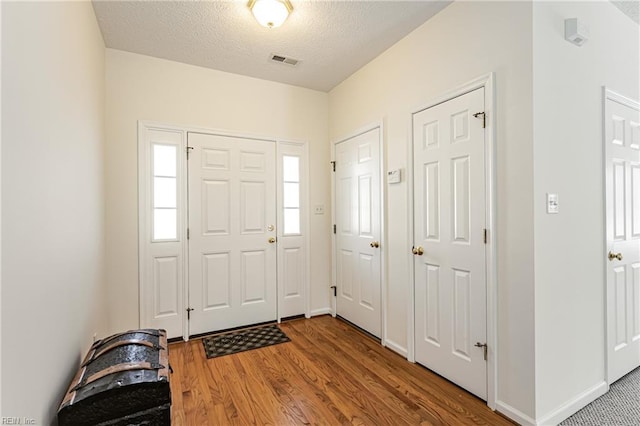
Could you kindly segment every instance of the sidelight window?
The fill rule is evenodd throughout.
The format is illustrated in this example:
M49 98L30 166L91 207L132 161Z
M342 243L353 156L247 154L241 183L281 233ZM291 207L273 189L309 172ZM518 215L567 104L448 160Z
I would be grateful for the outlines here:
M300 156L283 155L283 160L283 211L284 235L300 235Z
M157 143L152 143L152 163L153 167L152 192L153 220L152 227L153 241L175 241L177 238L177 146Z

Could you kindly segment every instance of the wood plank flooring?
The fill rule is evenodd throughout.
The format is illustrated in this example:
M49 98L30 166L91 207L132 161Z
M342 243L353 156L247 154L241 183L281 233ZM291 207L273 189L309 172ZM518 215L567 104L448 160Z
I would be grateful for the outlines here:
M281 323L281 328L290 337L291 342L207 360L200 338L170 345L170 362L174 372L171 378L173 425L282 425L307 424L330 425L346 424L365 425L512 425L510 421L491 411L484 402L428 370L409 362L351 326L330 315Z

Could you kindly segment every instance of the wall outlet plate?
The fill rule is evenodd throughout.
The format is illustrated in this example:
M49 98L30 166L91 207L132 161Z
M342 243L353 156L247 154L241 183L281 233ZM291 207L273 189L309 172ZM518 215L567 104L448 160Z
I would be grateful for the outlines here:
M324 205L315 205L314 208L314 214L317 215L323 215L324 213Z
M555 214L559 213L559 201L558 194L554 193L547 193L547 213L550 214Z

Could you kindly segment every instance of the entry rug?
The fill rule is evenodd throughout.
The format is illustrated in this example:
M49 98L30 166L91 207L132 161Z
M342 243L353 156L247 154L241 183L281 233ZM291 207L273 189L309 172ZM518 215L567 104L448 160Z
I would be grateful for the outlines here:
M281 329L276 325L268 325L256 328L242 330L235 332L203 338L204 347L207 358L213 358L282 343L291 341Z

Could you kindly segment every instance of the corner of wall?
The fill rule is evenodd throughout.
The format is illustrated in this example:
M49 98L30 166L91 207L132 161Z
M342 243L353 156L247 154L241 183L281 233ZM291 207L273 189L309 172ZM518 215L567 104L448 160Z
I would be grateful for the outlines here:
M496 140L497 198L498 316L498 409L525 421L534 422L535 412L534 242L533 157L533 65L532 2L454 2L420 27L346 80L330 92L330 134L333 139L383 116L385 121L386 168L409 168L411 128L410 121L412 109L476 77L492 72L496 74ZM408 184L404 183L389 190L386 204L390 252L388 273L390 277L389 318L389 339L404 346L408 343L411 319L406 312L411 301L410 286L410 262L406 260L406 247L410 246L408 206L412 195ZM443 56L443 51L457 53Z
M638 26L609 2L533 2L533 71L534 181L535 337L536 419L543 424L553 424L562 421L606 391L605 372L605 287L606 281L605 236L602 128L602 85L612 86L627 93L639 94L640 32ZM590 30L590 38L581 46L576 46L564 40L564 19L578 17ZM549 192L559 196L559 214L547 214L546 197Z
M2 286L2 416L33 419L38 425L54 423L56 410L72 376L78 368L80 357L91 342L93 331L98 332L105 327L105 316L101 305L104 288L103 247L104 238L102 178L104 135L104 45L91 4L87 2L48 3L2 2L0 7L2 22L2 128L2 253L0 262ZM41 363L41 352L24 350L32 345L33 336L38 336L38 343L47 349L47 363Z

